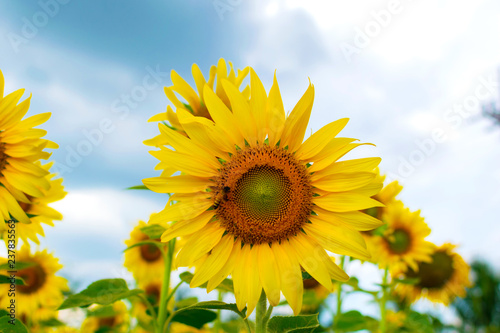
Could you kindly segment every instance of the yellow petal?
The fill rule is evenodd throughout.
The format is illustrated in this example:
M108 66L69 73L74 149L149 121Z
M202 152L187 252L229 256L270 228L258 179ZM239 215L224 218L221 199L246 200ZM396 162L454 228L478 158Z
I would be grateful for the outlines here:
M178 175L180 176L166 177L155 177L143 179L143 184L151 190L160 193L191 193L201 191L205 191L212 182L205 178L194 177L187 175Z
M311 217L311 224L304 225L304 230L308 235L316 240L324 249L337 254L346 255L366 260L370 259L370 255L366 248L366 245L363 238L359 232L340 226L340 227L330 223L325 222L316 218Z
M276 260L272 251L268 244L262 244L257 246L258 254L258 263L259 265L258 270L260 275L260 279L269 301L272 306L277 306L280 301L280 283L279 272Z
M229 235L225 235L220 241L213 249L204 263L199 269L197 269L191 282L189 287L194 288L200 286L211 278L226 265L226 263L231 253L234 242L233 236Z
M203 94L203 88L206 83L206 82L201 70L200 69L197 64L193 64L192 67L192 73L198 92L199 96L202 96Z
M168 166L176 169L177 170L193 176L204 177L210 178L217 174L217 169L212 166L208 164L206 160L192 155L185 154L167 149L163 149L159 151L151 151L150 154L156 157L161 161L168 161Z
M5 188L0 186L0 196L5 203L8 209L2 210L4 217L6 221L10 220L9 213L18 221L22 223L28 224L32 223L24 211L19 205L15 199L9 194Z
M301 233L298 234L298 235L289 239L291 247L295 253L299 260L300 265L315 279L331 292L333 289L333 285L327 269L321 261L322 257L319 253L325 250L311 238Z
M293 109L289 116L286 119L281 137L281 146L284 147L288 146L288 150L291 152L295 152L299 147L303 140L309 120L314 100L314 86L310 84L308 88L304 94Z
M303 290L303 286L302 275L299 263L297 259L293 254L293 250L287 240L281 242L281 244L273 243L272 250L275 256L280 275L280 283L283 294L290 305L295 315L299 314L302 308Z
M334 212L344 212L368 209L372 207L383 207L383 204L371 198L361 194L349 192L338 192L336 193L331 193L326 195L313 198L313 203L322 208Z
M349 120L348 118L344 118L336 121L332 122L327 125L323 127L308 138L298 149L296 153L297 158L306 160L311 158L320 153L321 150L346 126Z
M209 280L207 284L207 293L208 293L215 289L227 276L233 272L236 260L239 260L240 256L241 247L241 243L238 239L234 244L230 255L225 265L211 278Z
M240 147L244 147L244 140L234 116L231 112L218 96L207 86L205 86L204 91L204 97L206 105L211 116L215 123L222 128L229 137L231 139L232 143L236 144Z
M220 240L225 231L216 221L208 224L200 230L191 235L178 254L177 259L176 259L179 266L187 267L191 266L194 262L205 254L209 253Z
M253 69L250 69L251 89L250 106L255 119L256 129L257 127L257 139L259 143L264 142L266 135L266 111L267 95L264 87L261 81Z
M313 181L327 175L331 174L349 172L370 172L374 170L381 162L381 158L377 157L370 158L355 159L343 161L339 161L332 164L327 168L320 171L316 172L311 176L311 180Z
M336 147L330 151L325 148L320 154L324 154L324 158L320 160L315 160L312 166L308 168L308 172L316 172L322 170L331 166L335 162L353 149L358 147L362 145L371 145L373 144L366 143L358 144L354 144L350 143L350 144L339 146L341 147ZM353 139L349 139L353 141Z
M262 286L260 282L259 274L258 259L258 254L257 250L255 246L249 250L246 260L246 269L245 280L246 278L245 286L247 289L247 310L246 317L250 316L250 315L254 310L258 302L262 292Z
M173 84L172 89L180 94L181 96L185 98L188 103L193 109L196 113L200 107L200 101L198 96L191 86L176 72L173 69L171 72L171 79Z
M195 217L199 215L212 206L213 202L210 200L197 197L197 200L189 201L185 201L179 202L173 205L167 204L164 210L157 214L151 217L150 223L167 223L173 221L187 220Z
M176 108L184 108L184 104L179 100L173 91L172 87L164 87L164 91L168 99L173 103Z
M332 212L322 209L318 207L315 207L314 210L322 220L331 222L340 225L346 226L355 230L364 231L372 230L384 224L385 223L367 214L357 211L346 212L340 213Z
M285 121L285 113L281 96L275 72L274 77L273 84L270 90L269 95L266 107L267 111L266 113L267 117L266 124L267 122L269 145L271 146L275 146L281 137Z
M214 156L209 153L206 149L194 143L194 141L181 134L176 131L169 128L163 124L158 124L161 133L165 135L170 145L177 151L184 154L189 155L193 155L198 157L203 160L206 164L216 169L220 167L220 164Z
M233 114L235 119L239 125L246 140L251 146L257 141L255 121L250 110L250 107L248 103L243 97L239 91L232 83L227 80L222 80L222 84L227 95L230 101Z
M162 234L161 239L162 242L167 242L176 237L180 237L191 234L198 231L204 227L214 216L213 211L206 211L191 219L181 221L177 222L170 227ZM156 221L154 220L149 222L152 223Z
M232 275L233 281L234 293L238 310L241 311L245 308L248 298L248 290L246 286L247 281L246 274L248 274L246 265L248 254L250 250L250 245L246 243L241 250L239 258L236 261Z
M337 173L326 176L312 182L313 186L326 191L337 192L348 191L365 186L372 182L378 174L370 172L354 172L352 173Z

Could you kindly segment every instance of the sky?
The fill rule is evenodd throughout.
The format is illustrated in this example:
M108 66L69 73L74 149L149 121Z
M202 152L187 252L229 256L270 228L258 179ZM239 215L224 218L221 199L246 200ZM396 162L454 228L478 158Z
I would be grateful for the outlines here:
M0 1L0 68L5 76L7 93L25 87L25 98L32 94L30 113L52 112L52 118L42 127L48 131L47 137L61 146L51 156L69 194L65 199L52 205L63 213L65 219L48 229L40 247L52 250L64 266L62 273L77 286L84 286L97 278L131 277L122 267L124 243L133 225L165 207L165 195L141 191L126 191L127 187L140 184L142 179L158 175L154 168L156 161L142 142L158 133L157 125L146 120L165 110L168 103L162 88L171 84L169 73L172 68L192 84L191 65L196 62L204 73L222 57L238 68L253 66L268 90L276 69L286 110L291 110L311 81L317 90L309 127L313 131L336 119L347 117L351 119L342 135L374 143L376 147L363 147L350 154L349 158L382 156L381 171L404 186L400 197L410 209L421 211L432 231L429 239L438 244L449 242L460 244L459 251L466 259L484 257L500 269L500 226L497 214L500 201L500 129L481 116L481 105L499 103L498 69L500 64L500 2L493 0L400 0L361 0L356 2L255 0L116 1L42 0L38 2Z

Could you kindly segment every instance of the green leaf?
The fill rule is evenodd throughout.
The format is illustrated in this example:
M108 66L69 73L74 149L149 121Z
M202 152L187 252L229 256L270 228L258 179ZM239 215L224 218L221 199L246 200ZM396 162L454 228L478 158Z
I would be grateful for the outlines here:
M0 266L0 270L20 270L36 265L36 263L32 262L15 262L14 266L7 262L1 265Z
M87 315L89 317L93 316L96 317L111 317L115 315L116 313L112 305L107 306L101 307L93 311L89 311Z
M0 310L0 317L2 317L10 314L5 310L1 309Z
M161 238L161 236L164 232L166 229L160 225L156 224L152 224L141 228L139 229L145 234L151 239L156 239Z
M10 284L11 282L10 278L9 276L1 275L0 276L0 284ZM15 277L15 284L18 285L25 285L23 279Z
M56 318L49 318L51 319L44 320L39 322L40 326L45 327L54 327L63 326L66 324L60 321Z
M152 240L148 240L146 241L142 241L134 244L128 247L124 250L122 251L124 252L136 247L144 245L154 245L158 247L162 252L163 250L163 246L164 248L165 244L157 241Z
M185 298L180 300L175 303L175 307L179 309L187 307L195 304L198 303L198 298L196 297L188 297L190 298Z
M359 311L354 310L344 313L342 313L338 319L334 322L333 327L335 331L339 331L352 332L360 330L367 330L371 332L375 331L378 326L378 321L371 317L362 315Z
M312 277L308 272L304 271L302 271L302 279L304 280L311 279Z
M204 302L200 302L184 308L177 310L177 314L178 313L185 311L190 311L194 309L215 310L227 310L232 311L239 315L240 317L245 318L245 315L246 309L242 310L244 311L239 311L236 305L237 304L232 303L228 304L221 301L206 301Z
M221 291L234 293L233 282L232 280L225 278L220 285L216 287L216 289ZM190 284L191 281L193 277L193 274L189 272L184 272L179 275L180 279L188 284ZM207 284L207 283L202 284L199 288L205 288L206 290Z
M5 333L28 333L28 329L26 327L20 320L16 319L11 319L10 316L2 316L4 317L0 317L0 332Z
M150 190L144 185L138 185L134 186L126 188L128 190Z
M72 295L67 298L59 308L59 310L75 307L85 307L94 303L102 305L108 305L114 303L115 301L134 296L144 292L139 289L129 290L129 289L124 279L104 279L92 283L84 290L77 294Z
M217 318L217 314L212 311L201 309L192 309L188 311L179 311L174 314L172 321L181 323L195 328L200 329L206 324L213 321Z
M297 316L291 316L287 317L281 316L276 316L271 318L268 323L267 332L274 333L284 333L288 332L299 333L313 332L318 326L319 328L318 315L316 314L315 315Z

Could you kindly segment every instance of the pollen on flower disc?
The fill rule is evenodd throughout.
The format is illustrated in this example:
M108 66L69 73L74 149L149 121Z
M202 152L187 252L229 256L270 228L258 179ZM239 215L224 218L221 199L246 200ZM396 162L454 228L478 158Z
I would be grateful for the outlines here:
M216 210L218 219L227 232L239 238L245 243L251 244L270 243L281 240L296 234L307 220L312 208L312 188L306 166L300 162L285 149L264 145L241 150L235 155L221 168L219 176L216 181L214 201L219 200ZM224 198L220 199L220 193L224 193Z

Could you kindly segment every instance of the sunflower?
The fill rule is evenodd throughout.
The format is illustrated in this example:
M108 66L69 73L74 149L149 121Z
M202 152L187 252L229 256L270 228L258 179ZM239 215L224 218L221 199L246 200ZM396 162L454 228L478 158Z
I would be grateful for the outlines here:
M128 332L129 328L129 316L127 308L123 301L117 301L111 305L105 306L94 305L89 308L89 313L82 324L81 331L87 333L107 332L120 333Z
M391 273L395 274L406 271L408 267L418 271L418 261L430 261L430 255L433 249L433 244L424 240L431 231L420 215L420 211L412 212L399 201L396 201L386 207L383 217L383 221L387 222L387 227L383 232L383 236L374 235L367 241L368 247L372 256L372 260L378 264L381 269L390 268Z
M232 275L237 306L241 310L247 305L247 314L252 313L263 289L272 305L278 305L281 290L296 314L301 310L303 289L301 267L330 291L333 287L332 279L347 281L348 275L333 263L326 251L363 258L369 258L364 241L358 230L369 230L381 225L380 221L359 211L383 204L371 198L381 190L382 184L372 182L377 175L374 171L381 158L368 158L338 162L340 158L361 144L352 139L335 137L347 123L347 119L338 120L327 125L303 142L314 98L314 88L311 84L287 118L283 105L276 76L268 96L255 72L250 68L250 100L229 80L221 79L221 85L231 107L206 84L203 88L203 100L211 119L196 116L179 106L176 113L187 136L163 124L159 124L162 140L169 144L151 153L160 160L157 169L181 172L178 176L149 178L143 181L148 188L159 193L173 193L165 209L150 219L150 223L177 222L162 234L163 243L180 236L187 238L176 259L181 267L197 265L190 287L197 287L208 281L207 291L213 290L227 275Z
M28 196L38 198L43 196L42 190L49 190L50 184L46 177L50 173L40 165L33 164L35 161L48 158L51 154L43 150L47 148L57 148L56 143L40 138L47 134L45 130L32 128L46 122L50 117L50 113L45 113L32 116L23 120L29 108L31 97L18 104L24 92L23 88L4 97L4 78L0 70L0 199L0 210L4 220L11 220L10 216L23 223L30 223L29 219L16 202L31 203Z
M38 244L40 244L37 235L45 236L42 224L43 223L54 227L53 220L62 220L62 215L57 211L47 205L51 203L63 199L67 193L64 190L62 183L62 178L54 179L55 174L48 174L45 178L49 181L50 185L49 190L41 189L43 196L38 198L27 195L26 196L30 202L29 203L17 202L30 219L31 223L29 224L16 224L16 236L19 236L24 242L28 242L28 238ZM53 163L48 163L43 166L38 160L34 165L39 166L48 171ZM3 238L7 240L7 229L0 226L0 232L3 232Z
M124 256L125 258L124 265L133 275L135 280L140 284L146 284L154 281L163 276L164 266L164 260L160 249L156 246L152 244L145 244L126 250ZM148 226L144 221L139 221L139 222L130 233L130 238L124 242L129 247L137 243L149 240L148 236L139 229ZM167 246L165 246L163 250L167 251Z
M411 303L422 297L429 299L433 302L442 303L448 306L455 297L464 297L466 293L465 288L470 287L469 272L470 268L460 255L454 251L456 246L449 243L446 243L441 246L436 248L431 255L431 262L418 262L418 270L409 269L404 275L405 278L414 279L418 279L417 283L413 285L409 284L398 284L394 292Z
M29 263L33 265L17 271L16 276L23 279L26 285L16 285L16 309L17 313L20 318L24 316L29 320L33 320L40 312L40 308L47 310L54 310L63 302L63 291L68 291L67 280L54 274L61 269L62 265L57 262L59 260L45 250L36 252L32 255L28 246L25 244L17 251L16 258L16 262ZM0 295L7 295L9 287L7 284L0 284ZM5 297L0 302L3 309L9 304L9 298ZM4 258L2 262L8 262Z

